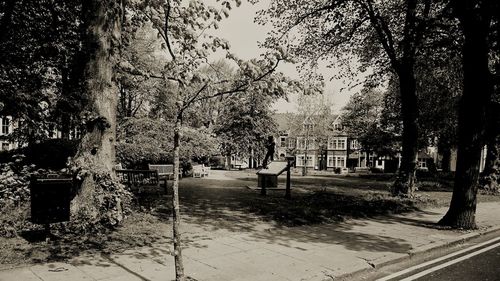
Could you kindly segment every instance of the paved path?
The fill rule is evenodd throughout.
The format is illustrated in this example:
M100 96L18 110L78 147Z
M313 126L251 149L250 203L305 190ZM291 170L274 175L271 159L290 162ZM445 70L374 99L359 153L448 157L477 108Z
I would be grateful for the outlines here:
M480 203L478 207L477 220L481 228L477 231L468 233L436 229L432 224L441 218L447 208L431 209L417 213L372 219L362 219L350 220L340 223L312 226L292 227L280 227L258 219L240 224L236 222L221 222L216 217L204 221L188 216L183 218L183 238L186 243L183 253L186 274L198 280L331 280L336 277L381 265L409 255L442 246L500 226L500 203L494 203ZM82 255L67 262L36 265L29 267L9 269L0 271L0 280L38 280L107 280L174 280L174 262L170 252L170 245L157 244L150 247L131 249L119 254L109 255L104 254Z

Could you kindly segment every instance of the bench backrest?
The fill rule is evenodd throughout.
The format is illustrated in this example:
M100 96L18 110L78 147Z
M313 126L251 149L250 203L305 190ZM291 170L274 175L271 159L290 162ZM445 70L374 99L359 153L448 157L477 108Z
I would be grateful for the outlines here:
M174 169L174 165L170 164L149 164L148 166L149 170L154 170L158 172L158 175L162 176L163 175L173 175Z
M116 174L121 182L130 186L159 185L159 179L157 170L116 170Z

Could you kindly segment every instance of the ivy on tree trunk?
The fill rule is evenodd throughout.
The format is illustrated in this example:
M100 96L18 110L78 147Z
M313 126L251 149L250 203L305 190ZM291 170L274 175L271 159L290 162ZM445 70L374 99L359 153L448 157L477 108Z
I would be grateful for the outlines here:
M73 163L73 168L82 180L81 186L71 206L72 219L75 224L86 230L103 225L108 226L114 226L122 221L124 201L129 198L128 193L124 190L122 185L116 182L116 178L112 172L115 160L116 114L118 92L114 80L113 69L119 54L118 50L121 43L121 17L123 10L121 1L101 0L83 1L82 11L86 32L84 48L87 55L87 59L84 76L84 87L86 94L89 98L88 113L86 124L87 130L82 139Z

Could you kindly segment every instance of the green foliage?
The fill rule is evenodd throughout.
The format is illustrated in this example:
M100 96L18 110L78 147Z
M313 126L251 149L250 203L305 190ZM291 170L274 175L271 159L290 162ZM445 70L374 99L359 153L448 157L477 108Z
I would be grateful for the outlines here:
M385 94L377 89L365 88L360 92L353 95L343 110L343 117L342 122L350 136L358 139L362 147L365 151L374 152L379 156L394 156L399 149L400 132L399 118L391 118L390 114L398 111L389 105L391 101L389 94Z
M50 123L59 120L63 116L76 118L86 99L79 89L82 65L79 61L80 45L80 1L69 1L57 2L44 0L36 2L24 3L17 1L10 1L4 6L5 12L0 24L0 101L5 105L1 114L12 116L23 121L19 130L18 139L31 141L34 138L44 137L41 133L49 128Z
M130 211L132 198L132 194L125 189L124 185L120 183L115 179L106 171L102 172L93 171L92 176L92 196L82 203L85 205L71 213L71 218L68 227L73 233L89 233L102 232L106 229L112 229L120 225ZM85 179L81 185L86 185ZM81 204L80 201L75 204Z
M277 134L277 126L271 115L270 107L272 98L267 95L257 91L245 95L228 97L223 101L221 112L218 116L214 130L221 144L221 152L225 155L235 154L244 157L248 157L253 149L255 156L259 155L263 156L265 153L265 144L268 136Z
M0 163L7 163L13 161L15 155L23 155L22 163L28 165L34 164L36 167L44 169L62 169L66 167L68 158L73 157L76 153L79 142L75 140L50 139L38 143L34 143L28 146L14 150L0 152Z
M117 148L117 161L121 163L128 168L143 168L152 163L173 163L173 158L172 152L173 146L173 125L166 121L157 119L145 118L127 118L119 127ZM197 128L183 127L181 137L180 158L186 161L195 160L217 154L217 139L205 128Z

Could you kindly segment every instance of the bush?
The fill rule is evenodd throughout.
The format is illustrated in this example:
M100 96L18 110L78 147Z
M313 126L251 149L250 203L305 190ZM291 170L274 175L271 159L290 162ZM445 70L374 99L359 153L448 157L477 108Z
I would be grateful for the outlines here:
M44 142L27 147L26 154L26 159L27 163L35 164L37 167L47 169L61 169L66 167L67 161L69 157L75 157L78 147L79 141L73 140L69 140L55 139L53 140L48 140Z
M15 155L21 154L25 156L22 163L26 165L35 164L38 168L49 169L60 169L65 168L68 157L72 157L76 154L79 142L75 140L51 139L38 143L32 144L27 147L20 148L15 150L3 151L0 154L0 163L7 163L12 162Z

